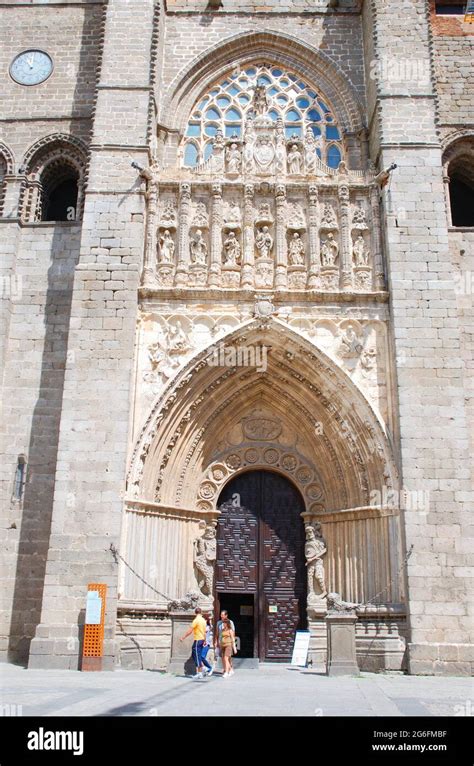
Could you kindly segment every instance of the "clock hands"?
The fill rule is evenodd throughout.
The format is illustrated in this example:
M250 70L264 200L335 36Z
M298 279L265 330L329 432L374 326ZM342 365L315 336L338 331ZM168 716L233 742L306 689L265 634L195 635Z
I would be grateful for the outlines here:
M31 56L27 58L27 62L31 70L33 67L35 53L31 53L33 54Z

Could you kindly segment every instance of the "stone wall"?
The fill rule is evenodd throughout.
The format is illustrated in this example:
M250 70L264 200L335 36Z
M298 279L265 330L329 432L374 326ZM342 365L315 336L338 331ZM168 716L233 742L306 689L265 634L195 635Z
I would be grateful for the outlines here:
M18 234L16 260L9 305L8 339L3 369L1 487L2 528L6 530L5 555L2 572L2 594L1 653L24 661L40 615L46 557L48 551L54 484L57 465L58 435L61 412L68 339L73 276L79 250L80 226L68 224L41 224L23 228ZM22 503L12 500L16 463L19 455L26 455L27 477ZM1 231L18 230L16 222L2 225Z
M406 548L411 554L407 564L407 587L411 636L408 651L409 670L413 673L470 673L472 657L467 643L472 640L467 556L460 540L469 536L469 512L472 507L472 467L470 458L468 424L464 399L464 374L461 356L461 333L449 246L441 167L441 156L436 129L436 106L433 84L407 81L397 87L385 79L383 73L378 82L376 107L379 113L379 124L374 124L372 144L380 147L381 165L385 167L395 161L399 166L384 194L386 221L386 244L393 319L393 334L397 373L403 486L407 490L428 492L427 501L423 506L407 508L404 512ZM426 4L420 0L403 3L404 14L394 13L394 8L381 0L372 2L377 55L385 54L391 49L399 56L418 60L429 55L430 34Z
M150 66L154 11L152 0L111 0L107 9L104 50L96 109L79 260L74 281L70 333L59 444L61 458L57 470L51 534L41 621L31 647L29 667L78 668L85 596L88 582L100 581L108 585L104 656L104 668L113 668L115 654L117 567L109 543L119 544L122 515L122 494L127 454L131 380L133 365L138 280L143 250L144 199L136 172L130 165L132 159L146 163L149 104L144 95L150 88ZM119 135L117 109L126 95L128 115L136 115L133 120L125 118L126 130ZM67 496L73 497L72 507L66 507ZM64 588L69 596L63 599Z

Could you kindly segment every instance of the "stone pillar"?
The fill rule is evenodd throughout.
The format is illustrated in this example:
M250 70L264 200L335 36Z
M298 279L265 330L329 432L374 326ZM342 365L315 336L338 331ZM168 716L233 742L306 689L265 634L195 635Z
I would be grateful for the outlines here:
M344 184L339 186L338 191L340 214L341 250L341 286L343 290L352 287L352 253L350 223L350 205L349 188Z
M359 669L357 664L356 653L355 628L357 621L357 615L354 613L336 612L329 612L326 617L327 630L328 634L327 645L327 676L359 675Z
M320 243L318 223L318 187L314 184L310 184L308 191L309 198L308 211L308 228L309 250L309 263L308 288L317 289L320 285Z
M444 192L446 204L446 211L448 223L448 226L452 226L452 215L450 195L450 178L448 172L448 168L446 165L443 169Z
M221 283L222 247L222 220L223 214L222 185L215 182L212 186L211 228L211 247L209 277L209 285L213 287L220 287Z
M379 187L374 183L370 189L370 199L372 226L371 231L371 248L373 263L373 282L375 290L384 290L386 286L385 270L384 266L382 248L382 238L380 220Z
M278 184L276 188L276 256L275 289L285 289L287 286L287 252L286 229L286 187L282 184Z
M189 219L191 196L191 187L189 183L181 183L179 190L178 230L178 259L175 278L175 283L177 287L186 287L188 279L189 253Z
M254 186L250 184L246 184L244 192L244 214L243 243L243 254L241 284L242 287L254 287L254 224L253 220L254 208Z
M79 261L75 268L59 440L51 529L42 602L41 620L30 648L29 667L78 669L87 589L89 582L105 583L108 587L103 664L104 669L113 669L117 652L116 636L118 564L110 550L111 542L119 548L123 513L122 496L126 471L139 280L142 269L144 230L144 191L135 185L136 171L130 167L131 159L144 166L149 159L148 118L151 102L150 61L154 19L154 0L109 0L106 10L103 52L91 143L88 185L85 200Z
M195 615L193 611L172 611L170 614L172 624L171 645L171 653L170 662L168 668L169 672L178 674L195 675L196 669L192 656L192 647L193 639L192 635L183 641L179 640L190 627Z
M148 184L147 195L146 232L146 240L144 256L144 261L141 281L144 286L153 286L156 282L157 246L158 204L159 189L157 181L151 177Z

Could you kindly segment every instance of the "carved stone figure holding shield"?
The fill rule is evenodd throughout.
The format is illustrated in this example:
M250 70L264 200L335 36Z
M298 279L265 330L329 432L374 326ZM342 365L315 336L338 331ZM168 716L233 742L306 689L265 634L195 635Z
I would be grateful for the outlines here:
M327 551L326 544L321 532L321 526L317 521L315 524L306 524L306 534L305 553L307 570L308 590L308 603L320 601L326 597L327 591L325 580L324 566L322 560Z

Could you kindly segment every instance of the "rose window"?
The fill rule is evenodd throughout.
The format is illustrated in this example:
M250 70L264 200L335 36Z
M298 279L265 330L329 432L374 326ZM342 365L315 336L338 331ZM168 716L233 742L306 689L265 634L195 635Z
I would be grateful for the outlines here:
M182 162L184 166L193 168L209 159L212 153L214 140L219 133L226 139L233 137L241 140L244 136L244 122L254 114L254 96L257 86L264 90L266 99L266 114L272 120L283 124L286 138L302 138L309 126L314 135L317 158L332 168L337 168L344 156L344 152L341 131L336 122L333 111L326 101L307 81L296 74L275 66L257 64L232 73L215 85L199 100L188 122L182 147Z

